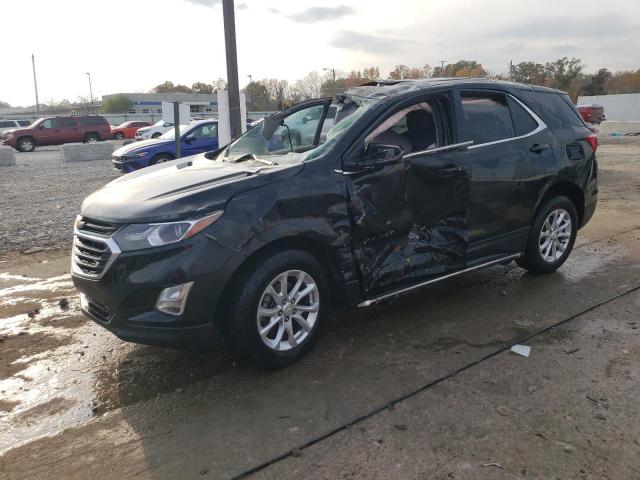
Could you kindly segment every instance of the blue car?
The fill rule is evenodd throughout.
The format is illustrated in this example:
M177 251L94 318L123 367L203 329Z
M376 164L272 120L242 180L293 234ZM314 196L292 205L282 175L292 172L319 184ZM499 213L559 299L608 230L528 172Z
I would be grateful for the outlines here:
M117 170L127 173L155 164L172 160L176 158L176 152L174 128L155 139L147 140L131 143L116 150L112 156L113 165ZM180 142L181 156L185 157L218 149L218 125L217 120L206 120L180 126Z

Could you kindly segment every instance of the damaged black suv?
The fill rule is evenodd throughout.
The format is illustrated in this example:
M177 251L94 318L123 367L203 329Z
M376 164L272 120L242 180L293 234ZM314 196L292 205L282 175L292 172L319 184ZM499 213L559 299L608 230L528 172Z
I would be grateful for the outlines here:
M332 99L308 101L272 116L221 150L163 163L121 177L87 197L75 225L72 272L84 313L124 340L184 348L208 348L219 330L236 348L263 367L281 367L301 358L316 342L332 305L364 307L454 275L513 260L535 274L553 272L568 258L578 231L594 214L597 196L596 139L563 91L498 81L436 79L419 81L385 82L356 87L339 98L334 118L326 118Z

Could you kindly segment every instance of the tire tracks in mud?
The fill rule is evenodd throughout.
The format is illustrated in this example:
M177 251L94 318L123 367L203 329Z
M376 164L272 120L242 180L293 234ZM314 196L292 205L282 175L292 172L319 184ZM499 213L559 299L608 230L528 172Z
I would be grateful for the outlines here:
M246 470L232 477L233 480L245 479L287 458L300 455L302 451L360 423L388 409L393 409L394 405L409 399L463 372L481 364L494 357L509 350L515 345L526 342L558 327L577 319L582 316L640 290L639 284L620 293L610 297L563 319L557 322L534 331L507 343L496 350L485 355L480 358L427 383L415 388L408 392L355 418L349 422L340 425L297 446L293 446L291 450L285 452Z

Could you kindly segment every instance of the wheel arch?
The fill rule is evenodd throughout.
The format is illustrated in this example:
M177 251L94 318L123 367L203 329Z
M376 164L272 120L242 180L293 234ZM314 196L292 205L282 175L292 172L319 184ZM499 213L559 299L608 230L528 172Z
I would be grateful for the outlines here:
M38 143L36 139L32 135L26 134L22 134L24 135L19 136L17 140L16 141L16 146L18 146L21 140L26 139L30 139L33 141L34 145L34 146L38 146Z
M572 182L564 180L551 185L541 197L536 208L534 219L536 218L540 210L549 199L558 196L565 196L572 200L578 216L578 224L581 228L584 217L585 207L585 197L583 191L579 186Z
M331 297L333 304L340 304L345 301L345 280L340 270L338 260L329 245L319 239L309 235L298 235L281 237L263 245L251 252L236 269L226 283L220 296L220 300L216 306L214 318L216 322L226 318L230 302L234 297L232 292L236 291L239 283L242 279L260 259L277 252L289 250L300 250L306 252L317 260L325 270Z
M86 131L84 135L84 139L85 143L87 139L90 135L95 135L98 139L99 141L103 139L101 137L98 131Z

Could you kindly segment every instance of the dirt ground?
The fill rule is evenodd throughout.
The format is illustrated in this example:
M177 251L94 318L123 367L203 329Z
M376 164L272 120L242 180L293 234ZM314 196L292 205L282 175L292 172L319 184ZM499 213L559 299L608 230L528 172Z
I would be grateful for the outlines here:
M0 479L104 478L177 479L205 478L530 479L640 479L640 218L640 143L602 145L599 150L601 199L592 222L580 232L573 255L556 274L534 277L511 263L437 284L384 305L334 314L330 329L304 361L281 371L265 372L240 364L221 342L213 355L201 358L182 352L124 343L78 313L78 301L70 280L67 248L25 255L11 252L0 257ZM508 351L516 342L532 347L528 358Z

